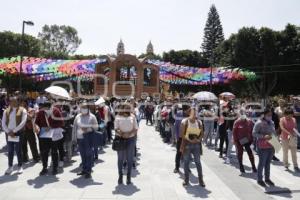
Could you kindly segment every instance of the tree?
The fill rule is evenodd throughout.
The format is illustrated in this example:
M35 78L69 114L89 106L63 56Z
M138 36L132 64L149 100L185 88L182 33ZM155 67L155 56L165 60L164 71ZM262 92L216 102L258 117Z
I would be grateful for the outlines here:
M161 60L162 58L160 55L152 53L145 53L147 54L144 53L139 56L137 57L140 58L145 58L157 60Z
M185 50L181 50L177 51L171 50L171 51L163 53L163 60L167 62L170 62L174 64L190 66L195 67L207 67L208 65L207 61L208 60L204 59L203 54L197 51Z
M46 57L48 57L54 54L54 55L58 55L65 56L71 54L73 54L77 49L81 43L81 39L79 38L78 33L76 29L70 26L61 25L63 26L54 25L48 26L50 25L46 25L42 27L42 32L39 33L38 36L40 38L44 52L43 52Z
M219 44L224 41L224 37L223 30L219 15L216 8L214 4L210 7L210 10L208 14L208 18L204 30L204 36L202 45L202 49L204 54L204 58L208 60L211 65L215 64L215 61L217 61L220 59L215 55L215 51Z
M41 45L40 41L36 38L32 36L28 35L25 34L23 40L23 49L21 46L22 35L17 33L15 33L8 31L3 31L5 32L0 32L0 58L5 57L11 57L20 55L22 51L24 56L29 56L36 57L40 56L41 49Z
M300 90L296 87L291 87L291 85L300 84L299 78L298 78L300 70L300 33L297 31L298 27L288 24L283 31L276 31L264 27L258 30L253 27L249 28L245 27L241 29L235 34L233 34L218 47L216 52L220 59L218 64L225 66L232 66L237 67L255 72L258 76L258 80L250 84L253 92L263 97L275 94L299 94Z

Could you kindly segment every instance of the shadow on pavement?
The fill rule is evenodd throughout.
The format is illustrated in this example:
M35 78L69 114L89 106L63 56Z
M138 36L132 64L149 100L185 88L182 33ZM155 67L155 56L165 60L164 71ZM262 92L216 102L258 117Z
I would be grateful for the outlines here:
M86 179L83 177L80 177L76 178L70 181L70 183L79 188L84 188L88 186L95 185L102 185L103 183L98 182L94 182L94 180L92 179Z
M278 196L288 198L292 198L292 192L291 190L287 188L283 188L278 186L273 186L271 187L266 187L265 189L265 193L273 196Z
M192 197L208 198L208 194L209 194L212 192L210 191L205 188L200 187L198 184L196 185L190 185L185 187L185 188L187 192L188 193L192 195L194 196Z
M120 185L116 186L114 191L112 192L115 196L115 194L120 194L126 196L130 196L139 191L141 190L134 185L132 184L130 185Z
M298 172L293 171L291 170L287 170L287 172L297 177L300 177L300 173Z
M0 176L0 185L3 184L10 182L17 181L18 177L18 175L16 174L12 174L14 175L4 175Z
M48 176L39 176L34 179L30 179L27 181L28 185L33 186L35 188L41 188L45 185L57 182L60 180L55 176L50 175Z

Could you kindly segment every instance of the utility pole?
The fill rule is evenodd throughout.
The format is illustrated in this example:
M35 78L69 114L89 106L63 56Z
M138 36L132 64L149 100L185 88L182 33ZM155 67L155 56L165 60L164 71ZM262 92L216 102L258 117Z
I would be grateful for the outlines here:
M31 21L23 21L22 26L21 44L20 62L19 77L19 90L21 93L22 89L22 76L21 78L22 74L21 76L23 70L22 69L23 60L24 48L24 38L25 24L31 26L32 26L35 24Z

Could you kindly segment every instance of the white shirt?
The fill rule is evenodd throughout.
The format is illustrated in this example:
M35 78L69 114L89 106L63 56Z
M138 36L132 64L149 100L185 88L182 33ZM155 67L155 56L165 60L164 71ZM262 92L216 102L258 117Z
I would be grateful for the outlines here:
M137 121L135 117L135 116L132 115L128 117L124 117L124 116L117 115L115 119L115 130L119 130L118 129L122 131L123 132L129 132L133 130L137 130L138 128Z
M27 111L24 109L23 108L22 114L22 118L20 123L17 127L16 122L16 112L17 108L12 108L12 110L9 116L9 121L8 125L6 125L7 123L7 113L6 115L7 110L3 113L2 122L2 127L4 131L4 132L9 133L10 131L14 131L12 132L16 133L22 129L25 125L27 120Z
M74 130L74 135L76 135L78 139L82 139L83 138L83 134L89 132L93 131L98 129L98 123L96 118L94 114L90 113L87 115L82 115L81 113L77 115L74 121L73 132ZM85 128L87 129L85 133L83 130L83 128Z

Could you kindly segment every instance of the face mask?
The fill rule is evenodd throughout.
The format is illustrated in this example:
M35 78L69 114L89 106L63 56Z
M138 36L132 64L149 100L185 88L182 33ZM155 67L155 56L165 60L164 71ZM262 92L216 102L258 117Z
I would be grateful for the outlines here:
M264 118L268 121L272 121L272 116L265 116Z
M46 110L45 111L45 112L48 116L51 115L51 111L52 110L48 109Z
M88 113L88 109L85 108L84 110L82 107L81 112L83 114L87 114Z
M241 119L243 120L247 119L247 116L245 115L241 115Z

